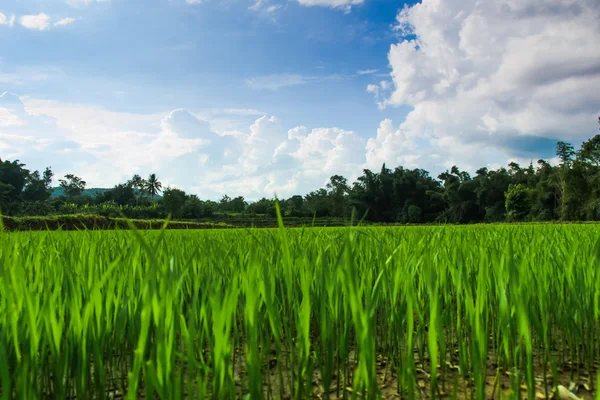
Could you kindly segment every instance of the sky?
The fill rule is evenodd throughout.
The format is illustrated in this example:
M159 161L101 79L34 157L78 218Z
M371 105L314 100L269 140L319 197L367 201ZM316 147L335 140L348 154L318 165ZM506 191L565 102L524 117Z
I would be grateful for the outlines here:
M600 108L600 3L596 0L423 0L419 3L385 0L1 0L0 5L0 159L22 160L32 170L51 166L57 177L72 173L82 177L90 187L111 187L135 175L157 174L164 186L180 188L206 199L243 195L247 199L308 193L323 186L333 174L341 174L352 182L365 168L379 170L384 162L387 167L424 168L435 176L454 165L472 173L480 167L496 168L511 161L527 165L541 158L552 160L558 139L578 145L597 133Z

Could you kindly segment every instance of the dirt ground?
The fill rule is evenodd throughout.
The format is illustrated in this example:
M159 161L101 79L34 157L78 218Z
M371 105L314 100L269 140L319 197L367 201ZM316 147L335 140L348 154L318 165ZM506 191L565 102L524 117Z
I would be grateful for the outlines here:
M566 389L572 389L571 395L583 400L593 400L595 395L596 373L598 369L597 361L590 379L584 366L572 367L569 362L558 369L559 384ZM437 398L454 398L454 392L457 399L475 399L476 395L473 380L468 381L462 378L458 366L447 362L443 377L439 374L442 366L438 366ZM499 370L492 360L488 364L485 391L487 399L509 398L512 392L511 385L514 377L510 372ZM383 399L400 399L404 398L398 391L398 378L396 373L383 356L379 355L377 359L377 373L380 391ZM351 382L347 385L341 380L340 388L337 387L337 376L334 376L332 384L327 393L321 382L319 374L315 372L312 383L312 399L352 399L353 391ZM431 399L431 377L429 373L431 369L425 359L425 363L417 365L415 399ZM263 369L263 380L268 369L270 385L270 389L264 384L265 398L276 399L282 399L276 357L273 352L269 365ZM245 390L243 381L246 377L243 357L241 353L236 358L236 371L235 382L241 398ZM547 399L541 366L534 361L536 386L535 391L537 399ZM522 376L518 382L520 398L527 399L527 387ZM290 389L284 381L283 400L292 400ZM554 381L551 371L547 371L547 385L552 386ZM556 398L549 386L548 393L548 398ZM565 397L564 393L558 398L575 400L575 397ZM364 398L361 394L357 392L358 398ZM573 371L573 380L570 379ZM351 352L351 362L353 357Z

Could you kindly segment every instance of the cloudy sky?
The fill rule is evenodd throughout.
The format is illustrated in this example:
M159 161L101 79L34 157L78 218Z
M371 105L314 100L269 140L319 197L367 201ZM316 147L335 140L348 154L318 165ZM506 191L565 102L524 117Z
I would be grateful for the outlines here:
M0 159L19 159L35 170L50 165L58 176L72 172L84 178L90 187L110 187L137 174L157 173L164 184L179 187L207 198L242 195L251 200L264 196L302 194L320 187L335 173L354 179L365 168L378 169L383 165L427 168L434 176L455 164L471 172L481 166L498 167L513 159L523 163L553 157L555 141L564 139L577 145L598 132L597 118L600 113L600 3L596 0L423 0L419 4L388 0L1 0L0 9Z

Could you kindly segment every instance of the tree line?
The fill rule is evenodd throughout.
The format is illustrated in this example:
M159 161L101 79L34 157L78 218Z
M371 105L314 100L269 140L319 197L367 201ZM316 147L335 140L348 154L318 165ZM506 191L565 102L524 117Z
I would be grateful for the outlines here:
M401 166L391 169L384 164L379 172L365 169L360 177L351 184L341 175L332 176L326 186L302 196L298 195L279 200L282 213L290 217L324 217L349 219L352 213L368 221L387 223L468 223L514 221L571 221L600 220L600 134L582 143L577 151L571 143L558 142L556 149L558 162L555 166L543 158L524 167L512 161L508 166L492 170L480 167L473 176L455 166L434 178L424 169L408 169ZM0 160L0 208L5 215L22 216L88 213L144 219L165 217L170 214L174 219L210 219L219 214L252 215L276 217L275 199L263 198L250 204L241 196L232 198L226 195L219 201L202 200L197 196L176 188L164 188L155 173L144 179L138 174L126 182L91 196L85 195L86 181L70 173L58 180L63 195L53 197L51 184L54 174L49 166L43 172L29 171L21 161Z

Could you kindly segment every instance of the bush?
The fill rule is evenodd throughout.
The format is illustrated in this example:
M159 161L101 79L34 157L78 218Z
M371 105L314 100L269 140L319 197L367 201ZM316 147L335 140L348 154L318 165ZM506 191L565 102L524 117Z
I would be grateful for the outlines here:
M4 228L8 231L52 230L96 230L119 229L130 229L130 222L139 229L161 229L166 221L164 220L155 219L149 220L141 220L121 218L109 218L98 215L86 214L78 214L74 215L62 215L47 217L12 217L4 216L3 219ZM200 229L229 228L232 226L225 224L203 223L180 221L171 221L166 228L171 229Z

